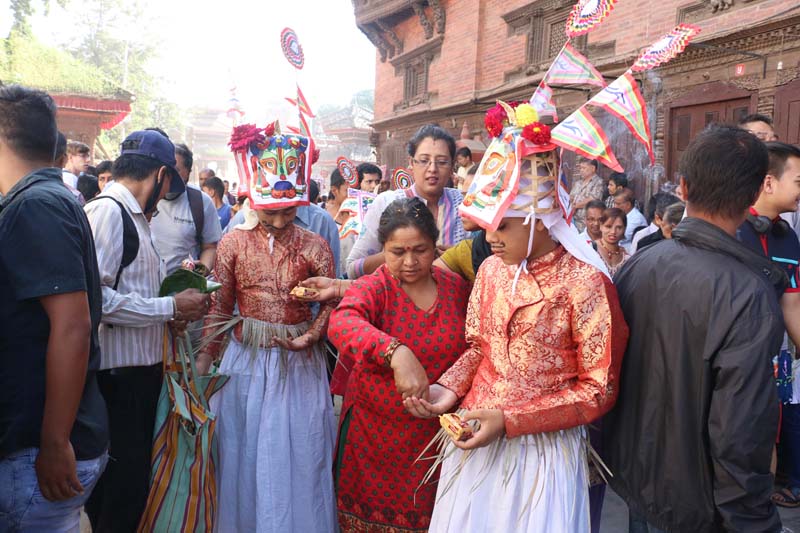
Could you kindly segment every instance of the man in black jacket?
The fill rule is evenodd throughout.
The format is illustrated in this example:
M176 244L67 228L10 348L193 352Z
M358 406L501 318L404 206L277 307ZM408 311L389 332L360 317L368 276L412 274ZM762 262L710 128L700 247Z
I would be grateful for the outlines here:
M747 249L733 237L758 194L769 163L765 145L742 130L715 126L702 132L691 142L680 163L681 183L688 217L673 231L673 239L639 252L625 264L614 279L631 335L621 371L619 401L604 421L605 459L613 474L611 485L629 504L632 521L673 532L752 531L766 532L781 531L780 517L770 499L773 483L769 462L778 427L778 407L771 358L779 348L784 323L776 295L786 287L786 275L771 262Z

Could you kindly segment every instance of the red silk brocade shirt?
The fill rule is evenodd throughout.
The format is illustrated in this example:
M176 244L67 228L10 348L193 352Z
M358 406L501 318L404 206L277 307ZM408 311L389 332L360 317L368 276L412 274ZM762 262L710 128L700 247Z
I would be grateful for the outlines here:
M322 237L292 224L284 233L274 238L270 252L270 234L260 224L251 230L234 230L223 237L218 246L215 270L217 281L223 285L212 297L212 303L206 325L217 322L232 315L235 303L239 304L240 316L274 324L291 325L307 322L313 319L309 303L291 299L290 292L300 281L316 276L335 277L335 268L333 256L329 246ZM322 305L310 328L323 336L329 316L335 306L331 302ZM215 343L209 346L209 352L215 359L218 355L219 346ZM241 339L241 323L234 330L235 337Z
M619 371L629 332L612 282L595 268L578 260L558 246L555 250L529 263L527 272L520 275L513 297L512 286L517 266L507 266L496 256L488 258L479 270L469 303L466 326L466 336L469 348L438 381L463 399L461 406L468 409L499 409L503 411L507 438L560 430L586 424L600 417L612 407L617 397Z
M374 274L361 277L349 289L330 319L329 338L340 352L340 363L346 357L349 373L340 423L337 505L343 531L387 532L425 531L429 525L436 493L435 480L419 486L431 462L417 460L427 444L433 439L440 426L437 418L417 419L406 411L395 385L393 370L387 366L383 356L395 337L412 351L425 370L430 383L434 383L458 358L466 348L464 325L469 289L467 283L457 275L433 267L433 276L436 282L437 300L430 310L420 310L412 301L383 264Z

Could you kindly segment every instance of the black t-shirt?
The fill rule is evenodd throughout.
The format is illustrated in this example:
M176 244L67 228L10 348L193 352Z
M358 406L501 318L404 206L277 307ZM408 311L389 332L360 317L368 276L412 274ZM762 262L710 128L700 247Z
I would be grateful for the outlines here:
M800 292L800 242L796 233L787 224L785 234L777 235L771 229L764 233L758 233L749 221L745 221L737 230L737 238L751 250L770 259L775 264L783 269L789 280L789 285L785 293ZM757 212L751 207L751 214L758 216Z
M100 361L100 348L97 333L102 311L102 298L95 249L90 226L81 207L62 181L61 170L47 167L28 175L15 185L0 203L0 458L29 447L39 447L45 397L45 376L47 348L50 332L49 320L38 298L84 290L88 296L92 327L88 367L85 386L70 439L78 461L94 458L105 452L108 442L108 425L106 409L97 384L96 374Z

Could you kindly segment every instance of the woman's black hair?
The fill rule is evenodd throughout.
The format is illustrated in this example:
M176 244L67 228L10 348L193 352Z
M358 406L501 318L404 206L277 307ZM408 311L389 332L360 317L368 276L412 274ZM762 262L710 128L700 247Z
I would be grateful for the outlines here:
M451 160L455 158L456 148L455 138L444 129L439 126L433 124L429 124L421 127L409 141L407 147L408 154L413 158L416 154L419 145L425 138L431 138L434 140L441 140L447 143Z
M345 181L341 173L337 167L330 174L329 179L330 187L331 189L340 187L340 186L345 184Z
M380 244L384 245L395 231L400 228L413 227L432 240L434 246L438 239L439 232L432 214L425 204L417 197L397 199L386 207L381 216L378 229L378 237Z

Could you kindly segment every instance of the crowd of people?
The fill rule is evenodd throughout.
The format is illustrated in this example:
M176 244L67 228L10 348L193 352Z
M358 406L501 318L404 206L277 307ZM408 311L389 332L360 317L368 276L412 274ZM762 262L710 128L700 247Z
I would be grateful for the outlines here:
M186 330L198 346L196 372L228 375L228 381L212 398L218 448L215 530L272 532L457 531L598 532L606 482L629 504L629 531L782 531L776 505L800 507L800 379L794 347L800 340L799 147L776 141L769 117L753 114L736 126L712 125L690 141L681 161L677 193L659 192L640 206L632 188L637 177L614 172L605 181L595 160L579 160L571 189L572 219L555 205L555 147L544 141L529 145L529 155L518 162L519 191L508 203L476 201L478 191L496 191L502 179L437 125L425 125L407 142L411 188L391 190L388 177L373 163L359 165L354 185L335 169L324 199L310 176L313 155L307 138L270 130L238 148L253 165L239 197L209 168L200 172L200 188L189 183L194 154L157 128L133 132L121 143L119 157L93 166L89 147L57 132L54 103L46 93L18 86L0 88L0 531L77 531L82 508L96 532L136 532L148 501L156 411L170 339ZM189 257L222 285L212 297L193 288L159 297L160 283ZM377 193L356 235L339 236L348 189ZM447 436L437 418L452 412L461 416L458 437ZM337 423L331 394L344 398ZM787 475L786 485L775 489L775 472Z

